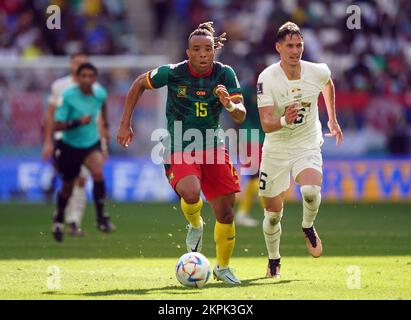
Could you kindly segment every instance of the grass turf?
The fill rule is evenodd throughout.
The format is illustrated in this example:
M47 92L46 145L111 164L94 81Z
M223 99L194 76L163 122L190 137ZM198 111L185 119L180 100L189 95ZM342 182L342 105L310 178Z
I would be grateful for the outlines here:
M281 280L265 279L266 251L261 228L237 227L237 239L232 266L243 283L241 287L231 288L212 280L201 290L190 289L180 286L174 276L174 266L177 258L185 252L185 223L177 204L108 204L108 208L118 229L115 234L105 235L95 231L92 209L90 205L83 225L88 234L87 238L75 239L67 237L62 245L53 241L50 232L50 218L53 205L35 205L11 204L0 206L0 299L411 299L411 218L408 204L323 204L316 225L324 243L324 256L316 260L308 256L300 230L301 216L300 204L287 204L282 224L283 230L281 250L282 257L282 276ZM215 261L215 251L212 237L214 221L209 206L204 207L203 216L206 223L203 251L213 265ZM52 279L48 274L50 266L57 266L60 271L60 289L53 289ZM252 215L257 218L263 214L256 205ZM350 273L352 266L361 272L359 278ZM360 289L349 289L353 279Z

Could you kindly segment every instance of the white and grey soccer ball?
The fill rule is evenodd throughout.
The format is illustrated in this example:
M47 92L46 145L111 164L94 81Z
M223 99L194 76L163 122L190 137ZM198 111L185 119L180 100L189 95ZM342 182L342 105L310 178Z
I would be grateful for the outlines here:
M200 253L196 252L192 252L182 255L178 260L176 266L176 277L179 282L183 285L189 287L193 287L200 288L204 286L210 278L211 272L211 268L210 264L208 260L205 256Z

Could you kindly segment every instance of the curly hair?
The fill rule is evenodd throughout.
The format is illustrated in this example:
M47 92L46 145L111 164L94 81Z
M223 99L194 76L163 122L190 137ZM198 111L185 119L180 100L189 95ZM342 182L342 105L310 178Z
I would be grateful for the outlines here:
M223 41L226 41L226 33L223 33L219 36L215 37L214 35L215 31L213 27L213 23L214 22L210 21L209 22L205 22L200 24L188 37L188 42L194 36L209 36L213 38L214 44L214 49L219 49L223 47L224 45Z

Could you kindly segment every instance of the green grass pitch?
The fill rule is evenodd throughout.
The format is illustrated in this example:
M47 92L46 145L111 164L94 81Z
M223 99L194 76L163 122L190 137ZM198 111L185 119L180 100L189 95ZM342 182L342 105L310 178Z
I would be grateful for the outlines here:
M240 287L229 287L212 279L203 289L191 289L183 287L175 280L174 269L177 258L185 252L185 221L177 204L111 204L106 205L118 229L114 234L104 235L95 230L93 207L89 205L83 227L89 233L86 238L74 239L67 236L62 244L55 243L50 233L50 222L53 205L36 205L14 204L0 206L0 299L245 299L411 299L411 213L410 204L322 204L316 225L324 245L324 255L318 259L311 258L307 253L300 229L301 217L300 204L286 204L283 221L283 234L281 242L282 266L282 279L265 279L266 263L266 251L261 228L237 227L237 243L231 265L242 282ZM215 261L215 249L213 239L214 220L209 205L204 205L203 214L206 223L203 251L213 265ZM262 213L259 207L255 206L251 215L261 220ZM54 272L53 266L58 267L59 273Z

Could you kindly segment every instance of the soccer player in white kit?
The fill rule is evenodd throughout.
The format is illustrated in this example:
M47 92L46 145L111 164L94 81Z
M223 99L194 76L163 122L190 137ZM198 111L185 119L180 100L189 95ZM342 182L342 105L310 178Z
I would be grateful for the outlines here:
M51 95L49 96L47 108L44 121L44 143L42 153L42 157L44 160L48 160L52 158L56 145L62 136L62 132L57 132L53 135L54 112L63 91L77 83L77 78L76 74L78 66L88 61L88 56L82 52L71 54L70 59L70 74L54 81L51 86ZM80 237L85 235L84 231L81 228L81 224L86 208L86 196L85 185L87 177L90 175L88 169L82 166L80 174L76 180L75 186L66 209L66 222L69 226L70 229L69 234L74 237ZM107 157L107 149L103 140L102 142L102 146L105 157Z
M290 174L300 187L303 204L302 232L309 252L313 257L319 257L322 252L322 243L313 225L317 215L321 200L322 168L322 157L320 148L323 142L321 126L318 114L318 97L322 92L325 102L329 120L328 125L330 132L326 136L335 136L337 145L343 142L343 135L337 120L335 108L335 91L328 66L322 63L313 63L301 60L304 45L302 33L297 25L291 22L287 22L279 28L275 46L280 56L280 62L270 65L259 76L257 84L257 97L261 124L265 134L260 171L260 178L259 195L263 198L265 207L264 211L263 230L269 259L266 277L280 277L280 255L279 248L281 232L281 226L280 222L283 214L284 195L290 185Z

